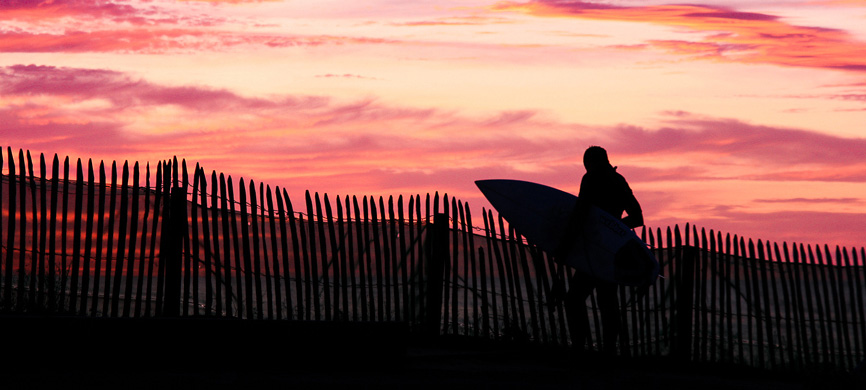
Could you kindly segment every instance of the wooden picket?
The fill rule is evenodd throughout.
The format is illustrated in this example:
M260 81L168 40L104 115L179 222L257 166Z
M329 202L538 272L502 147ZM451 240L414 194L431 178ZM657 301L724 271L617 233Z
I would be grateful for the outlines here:
M403 197L337 196L307 192L302 207L293 205L285 189L206 171L197 164L189 178L185 160L171 159L141 169L138 163L112 164L107 174L104 162L74 163L54 155L51 165L40 154L37 170L29 152L8 150L0 155L0 244L0 311L7 313L59 313L99 317L147 317L168 315L230 317L252 320L401 321L420 332L566 346L570 345L565 308L548 293L557 285L569 285L573 272L524 240L491 210L482 210L480 226L474 226L470 205L445 194ZM621 319L620 354L634 356L679 356L693 360L747 365L771 370L850 369L866 359L866 253L863 248L846 248L755 240L690 225L638 230L660 261L663 278L646 290L620 287ZM594 295L588 298L592 348L601 349L602 327ZM171 267L172 246L177 252L177 269Z

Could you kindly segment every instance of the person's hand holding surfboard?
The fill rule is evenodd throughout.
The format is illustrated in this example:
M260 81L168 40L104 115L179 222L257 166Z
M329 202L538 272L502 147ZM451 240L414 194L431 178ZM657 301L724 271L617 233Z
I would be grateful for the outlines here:
M578 197L548 186L524 181L499 179L501 180L480 180L475 183L491 204L514 229L528 240L530 244L536 245L553 257L557 261L600 279L619 284L635 286L653 283L657 278L659 266L655 256L632 230L618 219L593 205L582 205L588 210L584 213L577 213Z
M656 281L659 271L658 261L648 247L631 229L643 225L642 209L625 179L608 160L607 152L601 147L591 146L584 152L583 161L586 172L582 177L579 196L540 184L515 180L479 180L476 184L491 204L512 227L532 244L542 249L557 262L573 267L576 271L570 278L568 292L564 293L563 278L557 277L548 295L548 304L556 305L564 301L573 346L583 349L590 335L586 303L590 294L595 291L604 329L602 346L606 353L615 353L620 330L617 285L636 286L643 289Z

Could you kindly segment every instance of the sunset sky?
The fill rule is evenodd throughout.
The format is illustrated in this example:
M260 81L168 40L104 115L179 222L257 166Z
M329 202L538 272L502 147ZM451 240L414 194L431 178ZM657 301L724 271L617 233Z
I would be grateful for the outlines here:
M762 240L857 246L866 242L866 0L739 0L680 3L651 0L596 1L394 0L176 1L3 0L0 4L0 146L84 159L153 162L177 156L212 170L285 188L299 202L305 190L335 195L415 195L439 191L469 202L477 212L488 206L473 181L504 177L539 182L577 194L582 173L581 153L590 145L604 146L642 204L648 226L663 227L687 223Z

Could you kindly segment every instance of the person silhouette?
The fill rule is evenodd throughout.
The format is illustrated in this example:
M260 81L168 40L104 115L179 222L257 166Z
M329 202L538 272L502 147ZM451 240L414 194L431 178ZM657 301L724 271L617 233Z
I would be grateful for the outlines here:
M573 346L578 350L582 350L590 341L589 321L586 303L587 297L595 290L602 321L602 349L607 354L615 354L621 326L618 299L618 284L598 279L590 275L577 271L569 282L569 289L565 297L565 308ZM583 161L586 172L582 178L578 197L580 204L591 204L618 218L629 228L635 228L643 225L643 216L641 207L624 177L610 164L606 150L599 146L591 146L584 152ZM627 217L622 217L624 211Z

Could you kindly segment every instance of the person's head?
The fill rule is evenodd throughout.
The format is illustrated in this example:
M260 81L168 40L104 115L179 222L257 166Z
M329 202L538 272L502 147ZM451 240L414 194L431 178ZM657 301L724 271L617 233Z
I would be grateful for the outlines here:
M583 158L584 166L588 172L611 167L606 150L599 146L590 146L585 152Z

